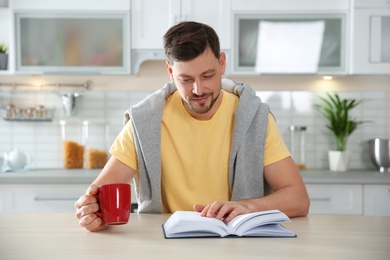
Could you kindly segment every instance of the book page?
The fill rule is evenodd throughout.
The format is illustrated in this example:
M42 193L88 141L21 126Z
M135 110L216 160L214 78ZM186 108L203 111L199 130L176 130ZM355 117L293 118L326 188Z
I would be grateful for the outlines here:
M214 218L201 217L200 214L201 213L188 211L176 211L167 221L164 225L165 232L168 237L172 237L211 236L221 236L221 237L229 235L226 224L223 222Z
M283 227L282 225L278 224L268 224L253 228L248 231L244 232L241 236L252 236L271 237L296 237L295 233Z
M239 215L229 223L228 226L230 233L235 234L240 236L244 234L248 230L260 226L268 224L278 223L282 223L290 220L285 214L277 210L269 210L265 211Z
M295 237L296 235L279 224L290 221L290 219L286 215L278 210L269 210L267 211L244 214L238 216L229 223L213 218L201 217L199 212L189 211L176 211L166 222L163 227L166 238L203 237L217 237L236 236L281 237Z

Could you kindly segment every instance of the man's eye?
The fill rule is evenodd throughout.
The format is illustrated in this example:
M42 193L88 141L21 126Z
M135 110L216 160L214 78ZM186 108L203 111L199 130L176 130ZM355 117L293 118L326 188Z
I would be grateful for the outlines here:
M179 80L183 83L188 83L192 80L190 79L181 79Z

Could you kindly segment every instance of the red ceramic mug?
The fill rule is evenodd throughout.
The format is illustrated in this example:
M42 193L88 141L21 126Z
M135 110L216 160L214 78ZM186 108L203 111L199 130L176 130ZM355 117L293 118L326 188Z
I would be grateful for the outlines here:
M131 204L131 188L130 184L124 183L115 183L113 184L107 184L100 186L96 195L100 209L96 214L102 218L105 225L117 225L126 224L129 220Z

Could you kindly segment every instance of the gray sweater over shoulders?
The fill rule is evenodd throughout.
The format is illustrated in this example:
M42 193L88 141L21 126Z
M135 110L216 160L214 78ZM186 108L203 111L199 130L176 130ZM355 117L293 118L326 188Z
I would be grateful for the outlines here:
M226 91L231 92L239 96L239 102L235 114L233 139L230 154L229 170L230 186L232 194L231 200L237 200L246 199L264 196L264 180L263 173L264 153L268 123L269 106L261 101L252 88L248 85L234 82L232 80L222 79L222 88ZM162 213L161 186L161 122L166 98L176 91L176 86L172 83L167 83L163 88L151 94L143 100L125 112L125 123L130 117L134 133L135 143L138 160L139 178L136 179L135 191L137 195L139 213Z

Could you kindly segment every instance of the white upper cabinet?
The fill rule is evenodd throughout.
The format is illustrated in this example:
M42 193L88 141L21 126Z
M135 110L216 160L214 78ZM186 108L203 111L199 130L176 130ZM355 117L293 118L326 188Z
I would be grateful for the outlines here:
M233 48L233 72L240 74L327 74L347 74L346 54L346 14L273 14L264 13L260 14L237 14L234 16L235 28L234 30L235 34Z
M233 55L232 70L234 74L336 74L347 74L348 70L347 57L348 59L347 47L349 40L348 25L349 15L349 0L340 1L332 0L328 1L286 0L281 1L251 0L232 0L233 29L234 33L232 39L233 43L232 50Z
M12 29L11 31L12 25L12 18L11 20L12 15L10 9L6 6L0 6L0 43L5 45L8 49L7 54L1 54L0 61L0 75L3 74L7 74L11 72L10 68L13 66L13 60L12 56L14 48L13 49L12 33Z
M163 48L163 36L170 27L181 21L195 21L204 23L209 25L215 29L219 36L222 50L226 50L230 49L230 0L198 0L194 1L190 0L132 0L132 43L131 41L132 49L132 65L132 73L137 73L142 62L146 60L158 60L165 59Z
M13 0L9 0L11 8L15 9L24 10L61 10L94 11L130 11L130 0L67 0Z
M57 1L39 0L32 1L22 0L12 0L9 7L12 11L12 32L14 36L13 70L17 73L26 74L130 74L130 31L130 0L119 0L115 1L105 0L96 1L90 0L79 1L75 0L61 0Z
M152 49L163 50L163 42L162 37L166 31L173 23L174 16L180 16L180 0L164 0L160 1L152 0L132 0L132 25L131 23L132 30L132 39L131 44L133 49Z
M237 11L251 11L255 12L260 11L276 11L281 12L300 11L310 12L314 10L325 10L329 11L342 10L347 10L349 7L349 0L291 0L231 0L232 10Z
M197 1L189 0L182 0L182 20L191 20L201 22L209 25L214 28L218 35L220 40L221 49L230 49L230 31L231 21L230 12L231 14L230 0L195 0Z
M132 0L132 48L137 49L152 49L163 50L163 36L170 27L179 22L189 20L201 22L209 25L214 28L219 35L222 49L228 49L230 46L230 0L198 0L194 1L188 0Z
M370 1L356 0L354 8L353 37L353 54L351 57L351 70L352 74L390 74L390 1L382 0Z
M222 50L227 54L227 74L251 75L270 74L335 74L390 75L390 0L204 0L31 0L0 0L0 42L8 45L8 67L4 70L0 70L0 75L24 73L32 74L53 73L79 74L83 73L102 74L120 74L137 73L142 62L146 60L165 60L163 49L163 36L170 27L181 21L190 20L206 23L215 29L219 36ZM309 38L309 31L299 34L289 30L281 36L293 35L296 40L280 40L273 44L268 41L264 44L264 32L274 32L263 28L282 24L295 27L296 24L306 24L322 22L322 38ZM265 61L272 61L275 56L285 62L288 67L280 67L275 71L263 69ZM300 43L306 44L301 54L296 51L286 51L290 47ZM307 70L300 62L310 60L304 57L313 58L310 64L312 69ZM79 33L70 33L65 27L75 24ZM83 58L89 65L78 66L77 56ZM106 54L111 55L109 63L103 61ZM297 64L302 65L302 69L297 70ZM77 47L77 42L86 41ZM112 25L104 22L110 20Z
M23 12L15 11L16 57L16 71L20 73L39 74L72 74L76 73L97 74L130 74L129 31L129 14L125 12L117 13L96 12L44 11L29 11Z

